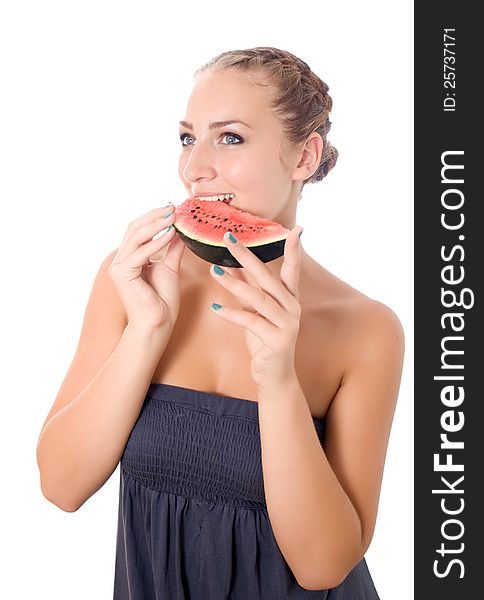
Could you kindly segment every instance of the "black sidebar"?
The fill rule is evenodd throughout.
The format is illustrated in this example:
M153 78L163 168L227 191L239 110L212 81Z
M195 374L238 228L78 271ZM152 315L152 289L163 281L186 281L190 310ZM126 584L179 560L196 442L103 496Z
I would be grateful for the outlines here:
M484 597L484 551L483 547L484 479L484 392L480 377L484 372L484 330L482 317L484 261L482 222L480 218L484 201L484 103L482 78L484 53L482 47L484 36L475 3L442 1L438 3L415 3L415 377L415 600L456 600Z

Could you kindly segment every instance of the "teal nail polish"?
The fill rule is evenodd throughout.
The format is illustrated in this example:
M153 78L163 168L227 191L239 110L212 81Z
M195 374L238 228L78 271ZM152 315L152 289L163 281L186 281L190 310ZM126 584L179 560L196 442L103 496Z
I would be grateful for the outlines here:
M230 232L229 231L229 235L228 237L231 243L237 243L237 238Z
M167 231L170 231L173 227L173 225L170 225L167 229Z
M165 219L170 217L173 213L173 211L163 217Z
M298 235L299 237L300 238L304 230L300 231Z
M216 310L220 310L222 307L222 306L216 303L212 303L212 308Z
M218 266L219 265L214 265L213 267L216 274L220 276L224 275L225 271Z

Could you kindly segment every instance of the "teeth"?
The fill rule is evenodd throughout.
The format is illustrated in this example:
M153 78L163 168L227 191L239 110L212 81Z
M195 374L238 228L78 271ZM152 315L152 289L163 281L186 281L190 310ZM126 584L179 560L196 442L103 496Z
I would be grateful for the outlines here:
M204 196L200 198L201 200L206 201L220 201L227 200L235 198L235 194L231 193L231 194L220 195L210 196Z

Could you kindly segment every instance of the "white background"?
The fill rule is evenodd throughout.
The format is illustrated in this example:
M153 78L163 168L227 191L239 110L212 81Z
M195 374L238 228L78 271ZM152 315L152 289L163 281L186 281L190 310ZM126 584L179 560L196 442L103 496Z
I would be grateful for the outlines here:
M3 551L2 597L14 599L34 596L42 600L104 600L112 597L116 533L119 471L76 513L64 513L41 495L35 452L39 432L72 359L93 279L104 257L119 245L129 221L170 200L177 204L185 197L176 169L179 147L177 120L182 119L194 69L224 50L262 45L283 47L301 57L328 83L334 104L330 140L340 153L336 167L321 184L305 187L296 222L304 227L303 246L318 262L354 287L390 306L398 314L406 332L406 355L402 385L389 446L376 531L366 559L382 600L408 600L413 597L413 351L413 8L411 2L334 2L314 1L283 3L278 0L233 2L184 0L168 8L160 2L92 1L76 2L11 0L0 8L0 128L1 262L2 428L0 455L2 463L1 526Z

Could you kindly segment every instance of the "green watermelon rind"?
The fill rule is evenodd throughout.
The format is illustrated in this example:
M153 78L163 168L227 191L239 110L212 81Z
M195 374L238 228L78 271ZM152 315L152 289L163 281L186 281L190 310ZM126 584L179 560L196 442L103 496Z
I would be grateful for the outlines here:
M191 238L187 236L174 225L181 238L187 247L198 256L208 262L216 265L230 267L243 267L231 253L226 246L212 245ZM259 258L262 262L266 263L276 259L284 254L285 239L280 240L254 247L247 246L248 249Z

